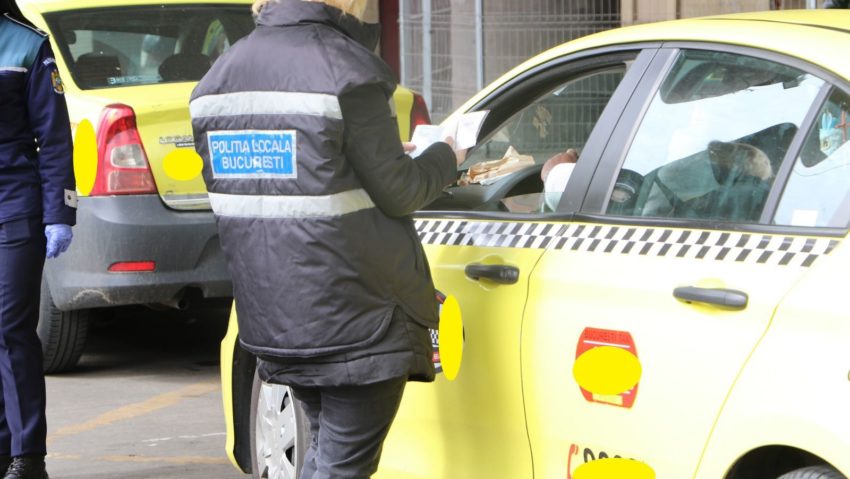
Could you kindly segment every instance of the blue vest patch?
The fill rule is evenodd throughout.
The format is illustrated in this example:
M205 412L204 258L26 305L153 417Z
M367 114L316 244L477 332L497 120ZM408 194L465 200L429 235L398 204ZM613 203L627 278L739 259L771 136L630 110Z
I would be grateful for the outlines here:
M296 147L296 130L263 131L259 130L242 130L240 131L212 131L207 134L212 173L214 178L246 178L250 179L263 178L297 178Z

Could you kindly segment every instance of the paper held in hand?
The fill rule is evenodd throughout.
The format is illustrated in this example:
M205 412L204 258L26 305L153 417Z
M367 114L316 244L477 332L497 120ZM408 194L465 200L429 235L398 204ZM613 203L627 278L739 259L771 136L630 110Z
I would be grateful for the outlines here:
M464 150L470 148L476 144L478 135L484 120L490 110L485 110L464 114L449 122L439 125L418 125L414 131L411 141L417 147L409 156L415 158L436 141L443 141L447 136L455 139L455 150Z

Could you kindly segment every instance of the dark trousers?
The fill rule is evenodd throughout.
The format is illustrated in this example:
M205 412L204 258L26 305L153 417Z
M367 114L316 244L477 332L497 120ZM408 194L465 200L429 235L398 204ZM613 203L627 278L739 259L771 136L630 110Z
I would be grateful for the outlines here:
M291 387L295 398L299 400L310 422L312 441L305 455L299 479L368 479L377 469L383 443L398 409L407 378L398 378L387 381L361 386L302 388Z
M42 350L36 331L39 312L40 286L45 254L45 239L40 218L9 221L0 225L0 387L2 391L0 409L0 454L10 454L14 456L46 453L46 425L45 408L46 400Z

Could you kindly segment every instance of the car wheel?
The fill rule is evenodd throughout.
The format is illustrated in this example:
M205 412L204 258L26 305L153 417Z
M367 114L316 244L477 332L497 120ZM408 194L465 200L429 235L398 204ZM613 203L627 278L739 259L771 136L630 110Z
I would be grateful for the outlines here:
M296 479L300 470L304 455L310 443L309 423L298 400L294 398L288 386L266 383L260 380L259 375L255 372L252 389L250 425L252 468L254 478L283 479Z
M818 465L820 466L810 466L794 470L780 476L776 479L847 479L845 475L841 474L840 472L829 466Z
M41 294L39 308L39 320L37 328L37 333L42 344L44 372L49 374L63 372L71 369L77 364L87 341L90 315L90 310L63 311L58 309L54 303L46 280L43 276L41 286Z

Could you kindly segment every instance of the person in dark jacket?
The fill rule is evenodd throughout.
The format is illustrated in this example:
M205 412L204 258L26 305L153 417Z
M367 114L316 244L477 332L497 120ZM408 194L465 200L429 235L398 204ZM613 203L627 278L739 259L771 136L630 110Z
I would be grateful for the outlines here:
M408 380L432 381L434 377L429 329L438 327L435 291L424 252L409 215L440 196L445 186L455 181L460 157L447 142L436 142L414 160L405 153L389 104L396 86L391 69L373 52L378 40L376 26L359 21L367 0L262 0L255 3L257 29L222 55L193 91L190 106L196 149L204 160L204 177L233 282L241 346L258 357L258 372L263 381L289 385L309 418L313 441L304 458L301 478L366 478L376 471L382 446Z
M48 478L43 457L46 453L45 385L41 344L36 333L39 311L41 278L45 257L54 257L67 250L72 238L71 226L75 224L76 192L73 174L71 133L63 86L57 70L55 59L46 35L28 23L12 0L0 0L0 266L0 389L0 471L5 479Z

